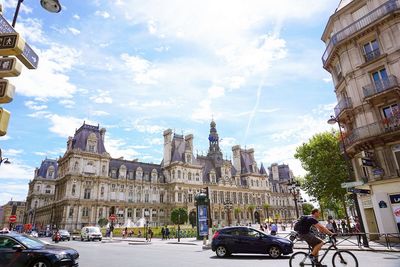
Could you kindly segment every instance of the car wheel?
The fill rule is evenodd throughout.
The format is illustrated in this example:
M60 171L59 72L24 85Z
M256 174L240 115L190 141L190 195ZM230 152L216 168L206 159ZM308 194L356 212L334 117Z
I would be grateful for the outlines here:
M102 241L101 237L99 240L100 241Z
M218 246L216 249L216 255L221 258L224 257L228 256L229 254L229 253L225 247L226 246Z
M50 263L47 260L43 259L38 259L40 260L36 260L31 266L32 267L51 267Z
M280 257L281 253L281 251L279 247L275 246L271 246L268 250L268 254L271 255L269 256L275 259Z
M81 241L84 241L83 237L81 235Z

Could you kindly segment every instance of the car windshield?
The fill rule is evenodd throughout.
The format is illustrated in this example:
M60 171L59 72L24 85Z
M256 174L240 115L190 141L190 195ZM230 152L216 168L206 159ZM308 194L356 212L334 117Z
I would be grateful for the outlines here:
M99 233L100 232L98 228L88 228L90 233Z
M62 234L68 234L68 231L66 230L60 230L59 232Z
M35 238L30 237L25 235L19 235L13 237L20 242L25 246L28 248L32 249L36 249L41 248L46 244Z

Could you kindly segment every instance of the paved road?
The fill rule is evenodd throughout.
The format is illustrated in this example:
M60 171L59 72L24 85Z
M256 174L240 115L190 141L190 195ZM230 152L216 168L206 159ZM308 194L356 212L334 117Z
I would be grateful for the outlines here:
M200 243L184 244L171 244L167 242L154 242L150 244L140 243L129 244L129 242L123 241L112 243L71 241L58 243L61 245L75 248L80 254L80 267L103 267L116 266L121 267L125 266L146 267L150 267L154 266L159 267L203 267L207 266L226 267L269 267L288 267L288 261L289 257L283 257L282 259L274 260L265 255L237 255L224 259L217 258L212 250L203 250ZM358 259L361 267L400 267L400 253L374 252L354 252ZM325 264L332 266L330 259Z

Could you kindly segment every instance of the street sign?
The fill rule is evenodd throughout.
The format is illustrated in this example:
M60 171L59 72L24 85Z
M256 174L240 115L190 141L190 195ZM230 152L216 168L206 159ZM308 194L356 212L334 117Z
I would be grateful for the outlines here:
M2 136L6 135L9 121L10 116L10 112L6 110L5 109L0 107L0 136Z
M17 219L16 215L11 215L9 218L9 222L11 223L15 223Z
M22 69L22 65L13 57L7 57L3 58L0 58L0 77L15 77L20 75Z
M114 221L116 220L116 216L117 215L113 214L109 216L109 220Z
M0 16L0 33L13 33L17 32L15 30L1 14Z
M32 48L26 43L22 54L16 56L28 69L36 69L38 65L39 59L38 55L34 52Z
M360 194L370 194L371 192L371 190L362 189L352 188L348 188L347 191L351 193Z
M10 103L13 99L13 98L15 91L15 87L11 84L10 84L8 80L4 79L0 79L0 103Z
M343 188L349 188L363 185L364 183L361 181L354 181L356 182L352 182L342 183L341 186Z
M23 53L23 52L25 45L25 41L20 37L18 33L11 33L7 34L0 34L0 56L18 55Z

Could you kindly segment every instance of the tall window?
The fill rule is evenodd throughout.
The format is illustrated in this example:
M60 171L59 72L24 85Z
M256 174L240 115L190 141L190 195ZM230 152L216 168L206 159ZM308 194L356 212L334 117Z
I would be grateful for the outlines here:
M71 192L72 196L74 196L76 192L76 186L77 185L73 184Z
M388 76L385 68L382 69L373 73L372 74L373 81L375 85L377 92L379 92L387 88L388 84Z
M380 56L379 44L378 43L376 39L375 39L363 45L365 59L367 62L376 58Z
M97 138L95 133L91 133L88 137L87 142L86 150L90 152L98 152L96 151L97 143Z
M84 192L84 199L90 199L91 189L86 188Z
M192 180L192 173L190 171L188 174L188 180Z
M179 169L177 173L178 173L178 179L181 179L181 171Z
M102 186L101 189L100 196L103 197L104 197L104 186Z
M70 207L69 212L69 217L73 217L74 209L73 207Z
M188 202L191 203L193 202L193 196L194 195L190 194L188 196Z
M88 217L89 215L89 208L88 207L84 207L82 210L82 216L84 217Z
M149 195L147 192L145 195L145 202L148 203L149 201Z
M382 109L384 117L388 119L399 114L399 108L397 103L389 106L387 106L383 108Z
M160 203L163 203L164 201L164 194L162 193L160 193Z
M47 185L45 191L46 194L50 194L51 192L51 186L49 185Z
M182 202L182 193L178 193L178 202Z

